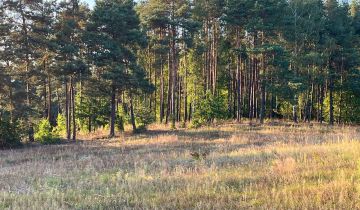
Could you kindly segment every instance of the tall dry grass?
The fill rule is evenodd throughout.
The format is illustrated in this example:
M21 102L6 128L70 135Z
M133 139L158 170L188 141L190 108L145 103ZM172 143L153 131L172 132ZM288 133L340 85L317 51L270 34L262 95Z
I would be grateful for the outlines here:
M91 141L81 141L75 144L68 144L49 146L40 146L8 151L0 151L0 209L360 209L360 129L356 127L329 127L317 125L311 126L306 125L298 126L282 125L268 126L226 125L204 128L197 130L186 130L170 131L160 126L152 126L149 132L139 135L124 134L117 138L109 140L97 138ZM196 158L197 153L202 158Z

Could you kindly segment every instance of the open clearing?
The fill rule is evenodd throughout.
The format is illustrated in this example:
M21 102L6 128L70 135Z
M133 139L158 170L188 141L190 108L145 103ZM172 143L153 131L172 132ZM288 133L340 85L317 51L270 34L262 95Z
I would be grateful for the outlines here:
M222 126L192 130L167 131L154 127L144 134L132 136L128 135L111 140L102 140L82 141L77 143L48 146L37 146L14 150L0 151L0 209L169 209L307 209L360 209L360 127L295 126L262 126L234 125L228 124Z

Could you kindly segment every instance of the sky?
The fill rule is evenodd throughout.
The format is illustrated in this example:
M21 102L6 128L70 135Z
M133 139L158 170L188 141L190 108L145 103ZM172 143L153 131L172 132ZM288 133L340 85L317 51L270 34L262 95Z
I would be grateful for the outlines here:
M95 4L95 0L81 0L86 3L91 7L89 8L93 8L93 7Z
M91 7L89 8L93 8L95 4L95 0L80 0L86 3ZM138 2L138 0L135 0L135 2Z
M93 8L95 4L95 0L81 0L86 3L91 7L89 8ZM343 2L351 2L348 0L340 0ZM136 1L138 0L134 0Z

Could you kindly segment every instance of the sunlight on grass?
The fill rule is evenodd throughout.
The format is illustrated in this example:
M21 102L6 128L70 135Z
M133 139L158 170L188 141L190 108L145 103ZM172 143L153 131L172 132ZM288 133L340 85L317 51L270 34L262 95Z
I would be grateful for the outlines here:
M215 129L209 128L189 131L181 130L168 133L151 131L147 134L135 136L127 136L123 139L86 141L76 144L70 144L29 148L11 151L0 151L0 209L117 209L246 209L250 208L273 209L349 209L360 208L360 133L357 128L335 128L330 130L326 127L302 127L270 126L253 129L242 126L222 126ZM194 158L198 153L201 158Z

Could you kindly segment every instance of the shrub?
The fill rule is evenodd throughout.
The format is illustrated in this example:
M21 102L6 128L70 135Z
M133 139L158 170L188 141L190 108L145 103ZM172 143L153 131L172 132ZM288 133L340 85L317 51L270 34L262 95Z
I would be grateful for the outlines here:
M139 106L135 108L134 112L136 121L139 125L139 129L142 130L146 130L147 125L151 124L152 123L156 120L154 115L152 112L152 110L147 107L143 106Z
M18 128L18 124L16 123L12 123L8 120L1 120L0 118L0 148L10 148L15 147L21 145L21 138L19 134Z
M57 126L53 129L53 133L59 136L63 136L66 135L66 120L64 116L60 114L57 117Z
M223 96L214 96L211 92L207 91L206 95L204 100L200 100L200 102L196 108L196 109L192 123L193 128L194 127L199 127L205 124L209 124L210 123L214 120L225 119L227 116L227 112L226 107Z
M59 143L60 141L59 135L54 132L48 120L44 119L39 122L39 123L34 136L36 141L37 141L43 144L52 144Z

